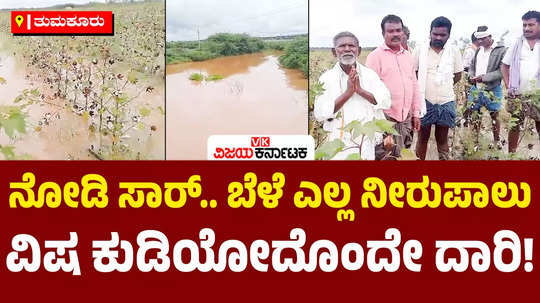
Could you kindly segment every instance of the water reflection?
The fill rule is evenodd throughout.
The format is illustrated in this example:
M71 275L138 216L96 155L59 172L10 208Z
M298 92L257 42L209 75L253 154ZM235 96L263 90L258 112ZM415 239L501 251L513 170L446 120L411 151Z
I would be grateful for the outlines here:
M223 57L201 62L188 62L186 63L167 65L167 75L174 74L190 70L193 71L205 71L209 74L215 74L222 75L226 77L231 75L238 74L247 73L250 67L259 65L264 62L266 56L262 53L258 53L254 54L251 54L236 56Z
M206 139L213 134L307 134L307 81L299 71L280 68L277 56L273 54L254 54L221 58L202 62L196 62L167 66L167 159L206 159ZM198 83L188 79L192 73L202 73L206 75L224 75L224 80Z

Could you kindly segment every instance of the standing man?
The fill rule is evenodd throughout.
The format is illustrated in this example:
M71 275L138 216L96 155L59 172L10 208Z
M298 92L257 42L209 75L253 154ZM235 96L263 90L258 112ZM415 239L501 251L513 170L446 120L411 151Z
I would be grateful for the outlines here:
M494 41L488 30L474 33L481 47L476 52L472 59L469 71L470 81L472 85L468 99L468 103L472 103L467 109L465 113L466 119L468 119L472 111L479 111L484 105L489 111L493 121L492 126L495 144L499 149L503 148L500 142L500 123L498 116L501 107L502 97L502 88L501 84L502 78L501 68L502 60L506 52L504 45L494 45ZM481 121L475 121L475 127L478 128ZM490 99L489 92L493 93L494 99Z
M476 52L480 46L480 44L475 35L475 31L471 36L471 44L468 45L465 49L463 53L463 59L464 71L468 73L473 57L474 57Z
M402 37L401 42L402 47L410 54L412 53L411 49L409 48L408 41L410 38L410 31L408 27L404 25L403 26L403 33Z
M418 81L421 95L424 96L425 102L422 112L421 127L416 147L416 154L419 159L425 160L432 125L435 125L435 134L439 158L441 160L449 160L448 131L455 126L456 109L453 85L460 80L463 69L461 54L459 50L448 43L452 25L449 19L442 17L438 17L432 21L430 29L430 45L417 48L415 52L415 65L418 72Z
M479 42L475 36L475 31L471 36L471 43L465 49L463 53L463 60L465 75L464 88L465 96L467 100L470 98L469 94L472 86L470 81L469 74L469 70L472 60L476 53L476 52L480 46ZM471 110L468 107L468 101L464 104L465 109L464 114L464 122L463 126L467 127L469 124L469 119ZM459 104L456 105L459 106Z
M332 53L338 60L335 66L321 75L319 80L323 85L324 93L316 98L314 106L314 115L316 119L324 123L323 128L329 132L328 140L341 139L345 144L346 148L337 154L333 159L346 159L350 154L359 153L363 160L374 160L376 144L383 141L382 134L374 140L367 139L360 144L354 142L349 133L343 130L344 126L355 120L364 123L377 119L384 119L383 110L390 108L391 103L390 94L388 90L375 72L356 62L361 50L356 36L349 32L341 32L334 37ZM388 149L393 146L392 137L388 136L384 143ZM348 147L361 145L361 149Z
M403 31L404 35L402 35L401 45L406 51L408 53L412 56L413 51L414 47L409 46L410 32L409 28L408 27L404 25L403 27ZM410 133L410 142L406 142L405 144L405 148L407 148L407 149L411 147L414 136L414 130L415 129L411 128Z
M463 53L463 60L465 75L466 78L464 82L464 91L467 100L469 97L469 93L472 86L470 80L468 72L473 58L475 56L476 52L480 46L480 44L475 35L475 31L471 36L471 43L466 48ZM477 28L477 32L482 31L487 31L487 26L480 26ZM468 126L469 122L466 118L465 121L464 126ZM465 104L465 109L467 112L467 104Z
M482 32L488 30L488 26L478 26L476 31L472 33L471 38L471 44L468 45L465 49L463 53L463 59L464 71L468 73L473 57L475 56L476 52L480 46L480 43L475 36L476 32Z
M520 129L523 125L525 117L530 116L535 122L538 135L540 136L540 110L537 104L533 104L529 95L533 93L540 87L540 12L536 11L529 11L522 17L523 25L523 36L519 38L504 56L502 70L505 84L508 89L507 111L511 113L512 117L517 119L518 122L510 129L508 137L508 149L510 153L516 152L518 145Z
M410 146L412 142L411 129L418 131L420 128L420 122L421 100L412 56L402 47L403 25L401 18L394 15L389 15L384 17L381 23L382 34L384 38L384 43L368 55L365 65L376 72L389 90L391 95L391 105L390 109L384 111L387 120L395 122L394 127L399 134L393 138L397 145L392 152L393 159L401 157L401 150L406 146Z

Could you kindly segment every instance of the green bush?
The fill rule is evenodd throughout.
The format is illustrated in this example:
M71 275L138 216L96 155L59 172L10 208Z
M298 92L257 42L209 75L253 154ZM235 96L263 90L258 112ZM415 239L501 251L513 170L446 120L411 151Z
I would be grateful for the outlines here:
M265 48L267 49L280 51L284 51L291 43L290 41L279 41L273 40L271 41L265 41Z
M203 61L211 59L218 57L217 55L212 53L208 51L202 50L201 51L197 50L191 50L188 52L186 52L185 56L189 57L192 61Z
M189 79L195 81L201 81L205 78L204 77L202 74L198 73L194 73L190 75Z
M286 47L285 54L280 56L279 60L282 65L288 68L295 69L300 69L304 74L306 78L308 75L308 42L307 37L302 37L296 39Z
M245 34L241 34L219 33L211 36L206 40L200 42L196 41L180 42L167 42L167 49L166 64L181 62L198 61L203 61L223 56L229 56L260 52L265 49L277 50L286 52L279 59L281 65L288 68L301 70L307 78L308 72L308 41L307 36L299 37L292 41L268 41L264 42L262 39L251 37Z
M220 55L225 56L237 55L258 52L262 51L264 48L264 42L260 39L251 37L245 34L236 34L220 33L210 36L208 39L208 46L211 51Z
M168 49L168 52L166 56L166 64L176 63L183 62L189 62L193 61L191 58L183 55L175 54L171 53Z
M236 55L259 52L265 48L265 44L261 39L251 37L245 34L237 34L220 33L211 36L206 40L200 42L196 41L180 42L176 41L172 42L167 42L167 64L190 61L202 61L211 59L222 56L229 56Z

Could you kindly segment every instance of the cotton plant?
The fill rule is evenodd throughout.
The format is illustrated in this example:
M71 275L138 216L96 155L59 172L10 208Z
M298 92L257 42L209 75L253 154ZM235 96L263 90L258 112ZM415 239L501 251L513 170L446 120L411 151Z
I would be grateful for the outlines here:
M376 135L385 133L393 135L400 135L393 127L394 123L384 119L375 119L365 123L356 120L349 123L343 127L343 131L349 133L351 137L352 145L346 145L344 141L340 139L335 139L331 141L324 143L315 151L315 160L329 160L335 157L339 152L353 149L358 151L351 154L345 160L362 160L361 155L363 144L366 140L374 140Z
M540 107L540 88L538 88L538 85L536 80L531 80L530 82L530 86L532 87L536 87L536 90L531 91L525 94L524 95L525 98L531 100L532 104L533 104L538 107Z
M51 98L60 106L70 110L81 118L88 126L88 131L93 134L82 147L86 149L98 159L138 159L145 156L137 152L137 146L148 140L157 129L157 125L151 125L149 116L153 113L164 115L164 108L159 104L154 104L152 96L155 85L160 83L164 75L164 46L165 34L164 9L161 5L153 3L141 3L128 6L113 6L116 15L115 24L116 32L113 37L42 37L31 39L24 37L9 37L13 54L27 64L28 78L43 84L38 93L42 99ZM41 131L39 126L35 131ZM137 137L137 144L133 138Z
M329 160L335 157L339 152L354 149L358 151L349 155L345 160L361 160L361 152L364 141L369 139L374 140L376 135L385 133L395 135L400 135L393 127L394 123L384 119L375 119L364 124L357 120L352 121L343 127L343 131L350 134L353 145L347 146L344 141L340 139L336 139L319 144L315 152L315 160ZM324 89L321 83L317 82L310 85L309 102L310 111L312 111L316 98L324 93ZM312 125L310 120L310 134L317 134L318 139L326 138L326 132L322 129L322 125L319 123L316 128ZM336 117L337 119L341 118L341 113L338 113ZM410 153L405 152L408 158Z
M0 106L0 131L3 131L13 144L20 136L26 134L28 125L26 108L30 105L38 102L39 92L35 89L25 89L14 101L15 105L4 105ZM15 147L11 144L0 144L0 153L6 160L27 159L30 157L26 154L22 155L17 155L15 152ZM7 80L0 76L0 85L7 85Z

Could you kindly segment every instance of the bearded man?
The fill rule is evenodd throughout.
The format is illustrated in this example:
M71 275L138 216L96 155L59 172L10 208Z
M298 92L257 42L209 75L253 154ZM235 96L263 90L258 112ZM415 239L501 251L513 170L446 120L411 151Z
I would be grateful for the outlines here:
M456 110L454 86L461 78L463 69L462 56L460 51L447 42L451 32L452 24L450 20L442 16L434 19L431 24L430 35L430 44L415 49L415 65L418 72L418 82L423 101L421 125L416 146L416 154L419 159L425 160L427 149L432 127L434 125L439 160L449 160L448 131L455 126Z
M534 102L530 96L536 93L540 87L540 12L536 11L529 11L522 17L523 25L523 36L518 39L506 53L502 61L502 72L504 81L508 89L507 110L517 122L511 128L508 135L508 148L510 153L516 152L519 141L520 129L523 126L525 117L530 117L535 121L537 132L540 138L540 109L538 104Z
M358 40L355 35L349 32L341 32L334 37L332 52L338 61L333 68L322 74L319 80L324 89L324 93L316 98L314 105L314 115L316 119L324 123L323 127L328 133L328 142L338 138L345 143L345 149L338 153L333 159L346 159L350 154L359 153L362 160L372 160L383 157L385 153L383 146L383 135L377 133L374 139L365 138L362 142L356 142L343 128L352 121L357 121L364 123L377 119L385 119L383 110L390 108L391 100L389 91L375 72L356 61L361 51ZM387 136L384 145L388 150L393 147L392 136ZM376 145L378 151L376 156Z

